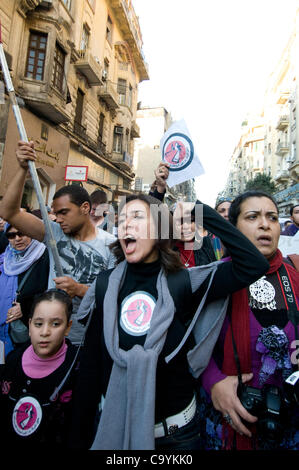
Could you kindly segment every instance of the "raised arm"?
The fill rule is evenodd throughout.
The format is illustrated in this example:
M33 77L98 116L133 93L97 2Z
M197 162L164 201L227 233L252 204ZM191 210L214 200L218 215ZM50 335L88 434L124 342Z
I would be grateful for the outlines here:
M166 182L169 175L169 167L168 163L160 162L156 170L155 171L155 178L156 178L152 186L152 188L149 194L154 197L162 201L163 201L166 190L167 184Z
M19 167L16 173L3 197L0 207L0 216L27 236L42 241L44 240L45 232L45 228L42 220L32 214L20 210L23 191L28 170L28 160L36 161L36 157L33 142L28 143L20 141L18 144L18 148L16 154Z
M203 204L203 225L209 231L219 237L227 248L231 257L231 261L220 263L215 275L212 286L208 295L208 300L224 297L251 284L265 274L269 268L269 264L266 259L247 237L243 234L229 222L222 217L213 209L207 205ZM197 293L201 296L208 282L204 282Z

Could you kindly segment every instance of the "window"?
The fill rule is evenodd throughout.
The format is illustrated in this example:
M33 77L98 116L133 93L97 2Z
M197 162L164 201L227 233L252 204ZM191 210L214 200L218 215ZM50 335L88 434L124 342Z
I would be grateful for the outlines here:
M112 44L112 36L113 24L111 19L109 15L108 14L106 29L106 38L109 43Z
M112 172L111 171L109 176L110 176L109 181L111 185L113 185L117 186L119 181L118 175Z
M80 124L81 126L83 111L84 95L83 91L79 88L78 88L76 105L75 118L75 123Z
M132 100L133 94L133 90L131 85L129 85L128 96L128 107L131 108L132 106Z
M26 70L25 77L33 79L43 81L45 64L47 41L47 35L42 33L36 32L30 32L29 44L28 53L26 66Z
M109 76L109 63L108 59L105 58L104 63L103 77L101 77L105 80L107 80Z
M63 90L64 77L65 57L65 53L63 49L56 43L54 58L53 78L52 82L54 87L58 89L61 93Z
M123 132L123 128L118 126L116 126L114 127L113 144L113 152L120 153L122 153Z
M294 140L292 143L291 157L293 161L294 160L295 161L297 156L296 153L296 143Z
M99 129L98 136L100 141L102 142L103 138L104 121L105 117L103 113L100 114L99 125Z
M80 46L80 50L84 51L88 49L90 34L90 30L89 28L86 24L84 25L83 26L81 41Z
M118 90L119 98L119 104L124 105L126 104L126 80L122 79L118 79L117 92Z

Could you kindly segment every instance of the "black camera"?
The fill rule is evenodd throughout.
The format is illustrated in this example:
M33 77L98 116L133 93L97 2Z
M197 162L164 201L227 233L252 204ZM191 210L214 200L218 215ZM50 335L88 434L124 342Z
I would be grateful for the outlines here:
M299 404L299 371L296 371L291 374L285 381L283 386L285 398L286 402L291 405L292 404Z
M261 389L241 384L238 388L238 396L242 404L247 411L258 418L258 420L256 424L258 433L260 437L268 441L277 442L281 440L283 433L283 423L282 425L283 418L282 413L285 402L280 389L275 386L267 384Z

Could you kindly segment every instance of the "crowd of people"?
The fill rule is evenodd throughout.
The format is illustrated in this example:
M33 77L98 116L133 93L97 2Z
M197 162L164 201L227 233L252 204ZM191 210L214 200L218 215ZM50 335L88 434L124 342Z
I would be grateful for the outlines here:
M48 212L64 275L58 276L44 223L39 214L20 208L29 162L36 159L33 143L18 142L17 153L18 169L1 202L0 251L0 339L4 350L0 373L0 411L4 428L3 444L29 449L37 444L41 447L102 450L214 450L299 449L298 367L299 275L294 258L284 258L278 247L281 231L277 204L272 196L259 190L246 192L233 199L219 199L214 209L201 201L183 203L178 201L170 210L164 202L169 166L161 162L155 172L155 179L149 195L134 194L121 201L116 218L111 222L107 197L104 191L96 190L91 195L80 185L66 185L56 192ZM294 236L299 227L299 204L291 210L292 224L285 235Z

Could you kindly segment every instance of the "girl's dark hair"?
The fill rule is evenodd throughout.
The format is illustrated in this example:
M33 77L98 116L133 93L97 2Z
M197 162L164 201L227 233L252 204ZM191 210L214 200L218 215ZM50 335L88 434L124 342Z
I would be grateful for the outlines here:
M275 206L277 210L278 213L280 211L279 210L276 202L274 198L269 194L263 191L257 190L249 190L237 196L232 202L229 211L229 221L235 226L236 226L241 210L241 204L246 200L249 198L255 197L262 198L260 197L265 197L271 200Z
M30 313L29 318L33 318L34 311L38 304L42 302L43 301L57 301L65 305L65 312L67 317L67 321L69 321L72 313L72 300L70 296L64 291L60 289L57 289L53 288L55 289L50 289L40 294L37 294L34 298Z
M167 206L157 199L151 196L142 194L132 195L121 201L119 208L119 214L127 203L136 200L142 201L149 206L151 213L156 224L156 232L157 236L156 243L161 261L161 265L165 273L168 274L172 272L176 272L183 268L183 265L178 254L173 249L174 242L173 235L173 218ZM109 246L114 255L118 264L126 258L121 247L119 239ZM168 231L167 236L163 233L163 229L168 225Z

